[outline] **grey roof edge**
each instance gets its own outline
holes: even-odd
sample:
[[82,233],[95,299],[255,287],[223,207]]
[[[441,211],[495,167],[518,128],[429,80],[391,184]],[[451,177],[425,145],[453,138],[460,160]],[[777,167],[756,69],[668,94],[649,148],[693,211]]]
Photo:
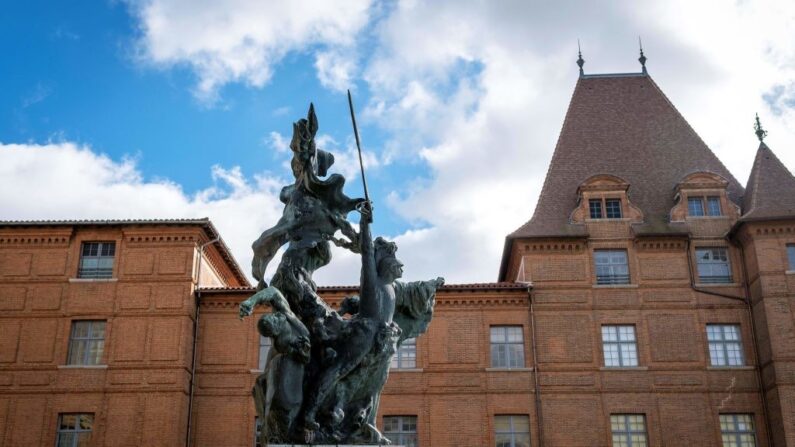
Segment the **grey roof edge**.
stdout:
[[35,227],[58,226],[113,226],[136,225],[191,225],[200,226],[206,230],[211,240],[217,238],[221,255],[231,268],[237,279],[247,286],[251,286],[240,265],[232,254],[229,248],[212,222],[208,217],[188,219],[87,219],[83,220],[77,219],[51,220],[0,220],[0,227]]
[[[517,291],[526,290],[531,286],[527,284],[512,282],[497,282],[493,283],[478,283],[446,284],[440,288],[444,291],[489,291],[510,290]],[[197,292],[213,294],[218,294],[255,293],[256,289],[252,287],[206,287],[197,289]],[[338,286],[317,286],[318,292],[356,292],[360,289],[358,285],[342,285]]]

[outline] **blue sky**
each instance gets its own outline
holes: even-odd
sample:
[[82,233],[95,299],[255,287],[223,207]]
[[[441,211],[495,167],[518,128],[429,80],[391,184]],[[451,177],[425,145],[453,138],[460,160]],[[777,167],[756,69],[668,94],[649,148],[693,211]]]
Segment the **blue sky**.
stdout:
[[[133,0],[71,3],[30,1],[6,4],[0,20],[0,219],[180,217],[210,216],[243,265],[249,264],[251,242],[278,218],[282,210],[274,195],[290,179],[284,142],[289,140],[292,122],[305,115],[309,101],[314,101],[320,122],[320,145],[338,156],[334,170],[348,175],[348,195],[361,195],[345,90],[353,89],[368,167],[368,182],[376,207],[376,232],[397,240],[409,280],[443,275],[453,282],[494,281],[504,236],[530,218],[576,79],[576,40],[582,40],[586,73],[637,71],[637,36],[642,33],[651,76],[741,183],[745,183],[756,146],[751,124],[757,111],[771,134],[767,141],[791,170],[795,165],[795,40],[795,6],[790,2],[622,2],[598,6],[586,1],[566,3],[423,1],[382,2],[365,0],[285,2]],[[333,265],[318,273],[320,283],[353,283],[358,275],[355,257],[339,252]]]

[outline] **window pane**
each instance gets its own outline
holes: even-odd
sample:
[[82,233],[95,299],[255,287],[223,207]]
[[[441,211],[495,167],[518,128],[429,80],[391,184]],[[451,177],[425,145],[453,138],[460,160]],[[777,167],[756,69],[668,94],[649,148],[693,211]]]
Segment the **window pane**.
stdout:
[[591,219],[598,219],[602,218],[602,203],[600,199],[590,199],[589,202],[589,210]]
[[596,250],[594,253],[594,261],[596,268],[597,280],[597,284],[629,284],[629,274],[626,250]]
[[789,270],[795,270],[795,244],[792,244],[787,246],[788,259],[789,263]]
[[621,212],[621,203],[619,199],[606,199],[605,205],[606,217],[613,219],[622,217]]
[[94,365],[101,364],[104,350],[105,321],[73,321],[70,336],[69,348],[67,364],[72,365]]
[[634,325],[602,325],[602,335],[604,359],[605,366],[610,367],[631,367],[638,366],[637,347],[635,329]]
[[697,268],[699,276],[699,281],[703,283],[730,283],[732,279],[731,271],[727,249],[723,247],[716,247],[712,248],[697,248],[696,252]]
[[704,211],[703,202],[701,197],[692,197],[688,199],[688,212],[690,216],[704,216]]
[[272,342],[271,338],[260,335],[259,357],[258,362],[258,370],[264,370],[266,366],[268,356],[271,346]]
[[492,326],[490,329],[491,340],[490,344],[491,362],[491,367],[504,368],[521,368],[525,366],[524,357],[524,340],[522,326]]
[[720,198],[718,197],[712,196],[707,198],[707,214],[710,216],[718,216],[722,215],[721,211],[720,202]]
[[709,344],[710,362],[712,366],[740,366],[744,365],[744,357],[739,325],[733,324],[708,324],[706,328]]
[[78,273],[78,277],[83,278],[111,278],[113,271],[113,265],[115,253],[115,242],[84,242],[82,247]]

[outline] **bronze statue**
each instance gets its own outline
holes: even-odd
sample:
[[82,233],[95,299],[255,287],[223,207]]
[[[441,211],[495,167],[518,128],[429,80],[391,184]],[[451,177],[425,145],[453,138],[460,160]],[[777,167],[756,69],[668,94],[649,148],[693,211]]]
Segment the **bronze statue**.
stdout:
[[[315,147],[314,137],[319,126],[311,104],[308,116],[294,124],[291,146],[293,157],[291,164],[296,183],[283,188],[280,198],[285,205],[283,216],[273,228],[266,230],[254,244],[253,276],[258,280],[258,292],[240,304],[240,318],[251,314],[256,305],[267,304],[274,310],[258,321],[260,335],[272,337],[274,347],[262,375],[258,378],[253,392],[259,417],[264,421],[261,442],[266,443],[306,443],[390,444],[374,425],[381,390],[387,378],[391,359],[401,343],[424,332],[432,317],[436,288],[443,286],[444,279],[406,283],[397,281],[402,275],[402,265],[395,255],[398,246],[381,238],[373,240],[370,230],[374,208],[368,199],[351,199],[342,192],[345,179],[337,173],[322,180],[335,160],[332,155]],[[362,259],[360,297],[347,297],[337,313],[317,295],[312,273],[331,262],[330,242],[360,254]],[[287,248],[269,286],[264,279],[265,269],[279,248],[286,244]],[[346,219],[353,209],[361,214],[359,234]],[[338,230],[344,238],[336,237]]]

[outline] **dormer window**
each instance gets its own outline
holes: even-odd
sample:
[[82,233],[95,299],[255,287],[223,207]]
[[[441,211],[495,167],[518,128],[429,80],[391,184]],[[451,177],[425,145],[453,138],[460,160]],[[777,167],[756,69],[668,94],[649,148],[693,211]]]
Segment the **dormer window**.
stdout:
[[688,213],[690,217],[721,216],[722,214],[721,210],[720,197],[716,196],[709,196],[703,197],[699,196],[695,197],[688,197]]
[[632,202],[628,194],[629,183],[617,177],[607,174],[600,174],[588,178],[580,184],[577,191],[578,197],[577,206],[570,215],[570,222],[601,226],[611,226],[635,223],[644,221],[642,213]]
[[605,218],[610,219],[619,219],[622,217],[621,204],[621,199],[590,199],[589,203],[590,219],[601,219]]

